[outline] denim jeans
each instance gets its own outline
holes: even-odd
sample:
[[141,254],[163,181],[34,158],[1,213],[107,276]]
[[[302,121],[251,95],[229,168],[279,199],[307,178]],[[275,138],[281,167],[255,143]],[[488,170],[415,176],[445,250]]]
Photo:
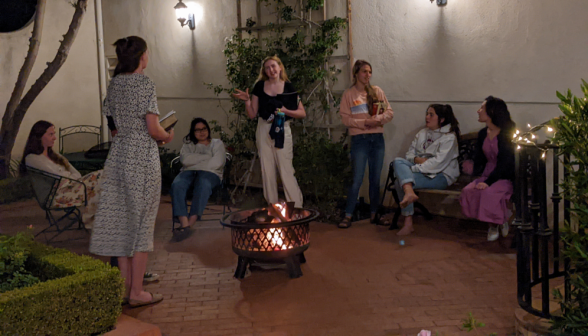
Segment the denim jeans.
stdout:
[[172,184],[171,191],[172,200],[173,216],[188,216],[186,200],[189,187],[193,184],[194,185],[192,197],[192,202],[189,216],[197,215],[201,217],[203,213],[213,189],[221,183],[220,179],[216,174],[206,171],[186,170],[179,173],[175,178]]
[[[412,183],[414,189],[433,189],[442,190],[448,187],[447,179],[445,177],[442,173],[438,173],[434,178],[430,178],[421,173],[411,171],[411,167],[416,165],[403,158],[396,158],[394,161],[394,170],[396,178],[395,187],[400,201],[404,198],[404,191],[402,186],[407,183]],[[414,205],[410,204],[405,208],[401,210],[401,214],[405,216],[412,216],[414,213]]]
[[385,145],[384,138],[382,133],[376,133],[372,134],[361,134],[352,136],[351,141],[351,161],[353,172],[353,181],[348,193],[346,211],[346,216],[351,218],[357,203],[358,194],[363,181],[365,171],[366,163],[369,163],[369,191],[370,207],[371,213],[376,213],[379,206],[380,180],[385,151]]

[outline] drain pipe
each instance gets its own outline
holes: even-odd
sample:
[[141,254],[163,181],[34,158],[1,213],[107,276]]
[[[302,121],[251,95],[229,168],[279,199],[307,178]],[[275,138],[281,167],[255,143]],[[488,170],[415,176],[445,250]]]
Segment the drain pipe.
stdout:
[[98,65],[99,76],[100,112],[100,123],[102,131],[102,143],[107,139],[110,139],[110,135],[105,118],[102,113],[102,104],[106,96],[106,73],[104,43],[102,9],[102,0],[94,0],[95,8],[95,16],[96,30]]

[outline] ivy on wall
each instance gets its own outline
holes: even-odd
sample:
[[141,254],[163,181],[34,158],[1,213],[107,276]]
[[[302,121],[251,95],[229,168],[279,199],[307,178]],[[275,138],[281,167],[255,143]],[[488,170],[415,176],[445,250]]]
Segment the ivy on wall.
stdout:
[[[328,61],[343,40],[342,33],[347,24],[346,19],[337,17],[319,22],[310,21],[305,13],[309,10],[317,10],[324,6],[324,0],[304,0],[298,9],[286,4],[283,0],[261,0],[262,4],[268,8],[275,16],[277,23],[269,23],[262,32],[260,39],[253,31],[259,29],[258,23],[251,18],[247,19],[244,31],[236,29],[231,37],[227,38],[223,52],[226,59],[226,74],[230,87],[209,83],[205,84],[218,96],[229,95],[236,89],[252,89],[259,74],[262,60],[269,56],[277,55],[285,65],[289,79],[299,93],[308,116],[303,121],[296,121],[293,126],[304,126],[300,132],[296,132],[294,142],[296,176],[306,200],[314,204],[330,202],[330,208],[334,208],[333,203],[345,196],[344,188],[349,174],[349,160],[343,141],[332,142],[324,131],[311,126],[321,123],[325,115],[330,111],[337,108],[340,100],[331,90],[341,72],[336,66],[328,65]],[[231,99],[231,107],[226,113],[226,128],[219,127],[220,122],[212,122],[214,131],[219,132],[223,141],[236,160],[244,162],[251,159],[256,151],[255,136],[257,121],[249,119],[242,101]],[[297,157],[303,155],[309,155],[322,157],[321,167],[338,167],[331,178],[322,182],[317,177],[307,166],[308,162]],[[317,190],[331,190],[330,194],[317,193]],[[247,165],[236,162],[235,167]],[[340,186],[333,191],[332,185]],[[324,213],[327,209],[318,209]]]

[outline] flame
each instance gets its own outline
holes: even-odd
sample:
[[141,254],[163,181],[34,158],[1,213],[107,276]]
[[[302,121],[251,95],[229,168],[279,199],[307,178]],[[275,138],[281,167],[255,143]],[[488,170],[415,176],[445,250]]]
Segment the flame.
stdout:
[[[277,203],[273,205],[275,209],[279,211],[284,218],[286,218],[287,213],[287,209],[285,205],[281,203]],[[278,218],[274,218],[271,222],[272,223],[279,223],[282,221]]]
[[[270,247],[274,250],[286,250],[293,247],[292,245],[288,246],[283,239],[283,231],[278,228],[270,228],[266,235],[267,238],[270,243]],[[286,219],[287,212],[287,208],[285,204],[281,203],[277,203],[273,205],[276,210],[280,212],[280,213]],[[280,218],[274,218],[270,223],[279,223],[281,222]]]
[[271,228],[266,235],[267,239],[271,242],[271,247],[275,250],[284,250],[288,249],[288,247],[284,242],[282,238],[283,234],[281,229],[275,228]]

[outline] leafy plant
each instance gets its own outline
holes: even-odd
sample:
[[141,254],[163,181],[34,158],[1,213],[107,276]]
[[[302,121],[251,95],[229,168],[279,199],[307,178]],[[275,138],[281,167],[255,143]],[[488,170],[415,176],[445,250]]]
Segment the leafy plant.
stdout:
[[33,235],[29,232],[20,232],[13,236],[8,236],[0,235],[0,293],[12,290],[16,288],[27,287],[39,282],[39,278],[36,277],[29,271],[25,268],[30,252],[29,246],[33,240]]
[[[327,66],[328,61],[342,40],[341,33],[346,24],[346,19],[336,17],[319,23],[309,21],[303,11],[316,10],[325,5],[323,0],[305,0],[297,7],[288,6],[283,0],[262,0],[265,6],[271,8],[276,16],[276,22],[288,23],[298,19],[305,23],[289,29],[287,34],[283,25],[269,23],[267,32],[262,39],[251,35],[252,29],[246,31],[247,35],[237,29],[231,37],[226,39],[224,54],[227,60],[226,73],[230,88],[210,83],[205,84],[218,96],[232,93],[235,88],[241,89],[252,88],[258,76],[262,60],[271,55],[277,55],[287,67],[288,76],[300,95],[308,117],[301,121],[294,121],[292,126],[303,130],[295,135],[294,144],[294,164],[297,178],[305,198],[319,208],[321,213],[331,214],[335,212],[337,200],[344,197],[346,180],[350,164],[344,144],[344,139],[333,143],[324,132],[308,128],[320,123],[331,109],[337,108],[340,98],[335,96],[331,90],[341,71],[334,66]],[[256,148],[255,135],[258,121],[248,118],[243,101],[232,99],[232,107],[225,112],[227,129],[223,129],[216,120],[211,122],[213,132],[219,133],[229,152],[233,154],[235,169],[249,166],[246,161],[253,159]],[[259,24],[249,17],[246,22],[246,28],[254,28]]]
[[[471,312],[470,312],[466,318],[462,320],[463,324],[462,323],[462,328],[468,332],[472,332],[473,330],[478,336],[479,334],[479,328],[482,328],[486,326],[485,323],[477,321]],[[488,334],[488,336],[495,336],[498,334],[496,333],[490,333],[492,334]]]
[[570,156],[569,162],[563,161],[569,173],[560,185],[566,199],[571,202],[571,213],[574,220],[565,223],[561,237],[563,244],[563,256],[569,260],[572,269],[569,279],[571,290],[567,295],[570,300],[564,300],[562,293],[558,290],[554,291],[554,296],[560,300],[561,316],[554,316],[552,320],[553,332],[558,335],[588,335],[588,172],[588,120],[588,83],[583,80],[581,87],[584,97],[577,97],[568,90],[566,95],[557,91],[557,95],[561,102],[559,106],[563,116],[552,120],[552,125],[556,131],[553,137],[553,142],[559,146],[559,157]]
[[351,179],[351,171],[347,146],[345,144],[346,134],[337,142],[331,141],[326,132],[315,129],[308,131],[305,135],[300,137],[294,148],[294,154],[293,163],[300,188],[302,190],[306,206],[315,207],[321,214],[322,220],[333,221],[339,221],[340,204],[346,195],[348,183]]

